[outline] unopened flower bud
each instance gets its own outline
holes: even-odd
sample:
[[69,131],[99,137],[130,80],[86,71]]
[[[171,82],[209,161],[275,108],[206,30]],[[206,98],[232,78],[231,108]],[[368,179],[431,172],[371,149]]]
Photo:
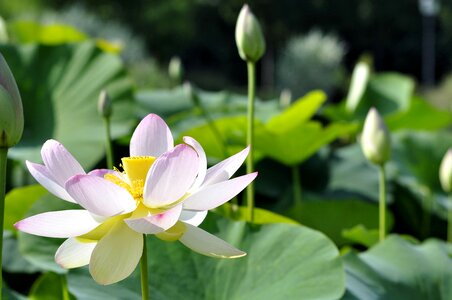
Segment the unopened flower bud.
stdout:
[[185,82],[183,87],[184,87],[185,94],[186,94],[188,98],[192,101],[195,106],[199,106],[200,104],[200,100],[198,95],[196,91],[190,82]]
[[99,96],[98,101],[98,111],[101,116],[105,118],[109,118],[111,116],[112,112],[112,104],[110,98],[105,90],[102,90]]
[[439,174],[441,184],[444,191],[448,192],[452,192],[452,148],[449,148],[443,159],[441,163]]
[[175,56],[177,57],[172,57],[169,63],[168,68],[168,73],[172,81],[178,84],[180,84],[181,81],[183,76],[183,66],[181,61],[179,57]]
[[2,55],[0,53],[0,148],[10,148],[17,144],[21,138],[23,132],[24,120],[22,102],[16,82],[8,65]]
[[383,120],[375,108],[371,108],[368,113],[365,121],[363,130],[361,138],[361,144],[363,152],[366,158],[371,162],[378,165],[382,165],[388,161],[390,157],[391,144],[390,141],[390,135],[388,130]]
[[248,5],[245,4],[242,8],[239,14],[236,25],[235,33],[235,37],[238,50],[239,54],[242,59],[246,61],[255,62],[259,60],[263,55],[265,51],[265,41],[258,21],[251,11]]

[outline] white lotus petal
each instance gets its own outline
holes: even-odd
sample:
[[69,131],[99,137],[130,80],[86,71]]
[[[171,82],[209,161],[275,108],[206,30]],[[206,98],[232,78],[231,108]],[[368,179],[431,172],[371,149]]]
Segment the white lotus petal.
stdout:
[[195,226],[189,224],[185,224],[186,228],[186,231],[179,240],[183,244],[194,251],[207,256],[219,258],[234,258],[241,257],[246,255],[246,253],[236,248],[215,236]]
[[67,201],[75,203],[75,201],[67,192],[64,187],[59,185],[45,166],[27,161],[26,160],[26,165],[28,169],[31,174],[36,180],[39,183],[50,192],[57,197]]
[[96,221],[88,211],[84,210],[64,210],[60,211],[48,212],[32,216],[17,222],[14,226],[19,230],[28,233],[41,236],[60,238],[65,238],[79,236],[84,234],[96,228],[100,223]]
[[202,185],[205,186],[213,184],[227,180],[238,170],[243,163],[249,152],[250,148],[249,146],[244,149],[236,154],[224,160],[208,169],[205,179]]
[[207,167],[207,160],[205,152],[201,145],[194,139],[191,137],[186,136],[184,137],[183,138],[184,142],[194,148],[198,155],[199,159],[198,175],[190,190],[193,191],[199,188],[205,179]]
[[182,222],[188,223],[194,226],[198,226],[203,222],[206,217],[208,212],[207,210],[203,211],[197,211],[183,210],[179,218],[179,220],[184,221]]
[[119,222],[111,231],[100,240],[92,253],[89,265],[89,269],[92,276],[95,281],[100,284],[106,285],[115,283],[126,278],[133,272],[139,261],[142,254],[143,244],[143,235],[132,230],[123,222]]
[[197,175],[199,163],[199,159],[195,151],[190,147],[181,143],[173,149],[160,156],[153,164],[147,175],[146,182],[144,188],[144,204],[149,207],[155,208],[171,204],[180,199],[188,190],[192,185]]
[[152,156],[157,157],[169,150],[173,148],[174,144],[173,138],[170,130],[165,122],[158,116],[154,114],[149,114],[139,123],[132,136],[130,143],[130,156]]
[[173,226],[178,220],[182,210],[182,205],[180,204],[169,210],[163,213],[148,216],[136,219],[132,217],[124,220],[130,228],[137,232],[147,234],[154,234],[165,231]]
[[222,182],[207,186],[201,189],[197,192],[191,195],[185,199],[184,204],[184,209],[201,211],[208,210],[215,208],[223,204],[228,201],[234,197],[239,193],[256,178],[258,172],[255,172]]
[[47,140],[42,147],[41,154],[44,164],[57,183],[61,186],[64,186],[65,182],[71,177],[78,174],[85,174],[85,172],[81,166],[78,162],[69,152],[62,144],[54,140]]
[[97,241],[87,242],[81,242],[74,238],[69,238],[59,247],[55,255],[55,261],[62,267],[67,269],[80,267],[89,264],[92,252],[97,244]]
[[136,207],[136,202],[131,194],[125,189],[105,179],[99,177],[87,175],[76,175],[67,181],[66,186],[67,191],[82,207],[95,214],[101,216],[110,216],[127,213],[133,211]]

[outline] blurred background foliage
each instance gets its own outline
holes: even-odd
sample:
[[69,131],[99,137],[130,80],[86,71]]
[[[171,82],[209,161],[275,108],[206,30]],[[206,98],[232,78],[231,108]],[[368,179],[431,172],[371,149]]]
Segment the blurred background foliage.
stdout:
[[[206,273],[196,272],[205,261],[178,245],[160,243],[148,237],[158,255],[150,254],[153,269],[151,287],[156,299],[173,299],[184,296],[190,299],[262,299],[262,295],[285,296],[274,291],[286,290],[290,296],[303,294],[304,299],[410,299],[414,298],[450,299],[452,294],[451,246],[445,242],[447,211],[451,209],[450,201],[440,187],[438,176],[440,161],[452,142],[452,58],[452,3],[443,0],[436,21],[436,86],[421,86],[422,18],[417,4],[410,0],[278,1],[248,1],[261,22],[267,42],[267,52],[259,65],[258,98],[256,104],[256,158],[259,175],[255,185],[257,194],[256,227],[246,225],[245,208],[226,205],[218,209],[202,226],[249,252],[249,263],[209,261]],[[59,299],[62,291],[47,286],[69,287],[71,294],[81,299],[105,298],[114,293],[121,299],[139,299],[136,274],[119,285],[102,288],[94,284],[85,268],[67,273],[53,261],[53,254],[61,241],[17,233],[12,224],[23,217],[42,211],[71,208],[37,186],[24,167],[24,160],[39,161],[41,144],[48,138],[59,139],[88,170],[105,166],[102,120],[96,112],[97,96],[105,87],[113,102],[112,130],[116,160],[127,155],[130,135],[141,118],[152,112],[164,117],[178,143],[186,135],[193,136],[204,146],[210,166],[246,147],[246,72],[234,42],[234,26],[242,1],[193,0],[107,1],[24,0],[20,1],[1,1],[0,48],[15,75],[23,100],[26,119],[23,140],[10,153],[5,246],[4,271],[10,299],[19,299],[26,294],[35,299]],[[388,166],[388,232],[398,233],[378,244],[378,179],[376,169],[365,160],[358,143],[364,118],[372,105],[379,110],[392,132],[392,159]],[[181,58],[181,76],[168,74],[168,62],[175,57]],[[289,282],[286,286],[275,282],[270,274],[259,273],[263,269],[275,270]],[[250,295],[245,292],[255,287],[256,273],[261,279],[261,292]],[[312,262],[304,268],[289,268],[302,260]],[[238,273],[245,274],[242,285],[237,281]],[[275,254],[284,253],[284,260],[275,260]],[[215,274],[223,276],[220,281],[210,281]],[[186,290],[174,289],[174,284],[182,284]]]

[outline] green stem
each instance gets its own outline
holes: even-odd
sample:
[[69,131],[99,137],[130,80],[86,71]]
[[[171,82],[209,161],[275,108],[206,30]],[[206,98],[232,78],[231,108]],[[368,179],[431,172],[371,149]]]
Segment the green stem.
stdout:
[[148,276],[147,261],[147,251],[146,240],[146,236],[147,235],[143,234],[143,250],[140,262],[141,282],[142,300],[148,300],[149,298]]
[[68,288],[67,279],[65,275],[63,275],[61,276],[62,292],[62,299],[65,300],[70,300],[70,296]]
[[452,194],[450,194],[449,196],[448,203],[449,201],[448,214],[448,237],[447,241],[450,243],[452,243]]
[[294,202],[295,206],[297,206],[301,205],[302,199],[302,191],[300,181],[300,175],[298,166],[293,166],[292,169],[293,190]]
[[108,169],[113,169],[113,150],[112,143],[111,134],[110,117],[103,117],[105,130],[106,142],[106,153],[107,165]]
[[0,300],[2,299],[2,285],[3,281],[2,274],[1,269],[2,271],[2,259],[3,239],[4,217],[5,196],[6,182],[6,174],[7,156],[8,148],[0,148],[0,231],[1,235],[0,240]]
[[[255,83],[255,63],[247,60],[248,82],[248,105],[247,128],[247,143],[250,147],[250,151],[246,163],[246,170],[248,174],[254,172],[254,113],[255,91],[256,88]],[[247,197],[247,201],[249,221],[252,223],[254,219],[254,185],[252,181],[248,186],[246,191]]]
[[386,211],[386,178],[385,174],[384,165],[381,165],[379,169],[379,240],[382,241],[385,239],[386,225],[386,215],[385,217]]

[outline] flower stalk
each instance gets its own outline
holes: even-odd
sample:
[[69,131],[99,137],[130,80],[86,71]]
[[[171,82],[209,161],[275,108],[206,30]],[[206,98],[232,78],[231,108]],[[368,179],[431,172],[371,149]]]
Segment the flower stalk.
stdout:
[[[8,148],[0,148],[0,231],[2,235],[0,241],[0,271],[2,267],[2,254],[3,239],[4,217],[5,196],[6,182],[6,176],[7,156]],[[2,272],[0,272],[0,291],[2,291]],[[0,292],[0,300],[3,298]]]
[[385,172],[384,165],[380,165],[382,166],[379,166],[379,240],[382,241],[385,239],[386,233],[386,176]]
[[293,190],[294,202],[295,206],[297,206],[301,205],[302,199],[302,191],[300,181],[300,175],[298,166],[293,166],[292,169]]
[[142,298],[142,300],[149,300],[149,295],[148,276],[148,272],[147,265],[148,267],[147,258],[147,249],[146,236],[147,235],[143,234],[143,250],[142,255],[140,261],[141,284]]
[[[246,170],[248,174],[254,172],[254,119],[255,97],[255,63],[251,61],[247,61],[248,81],[248,101],[247,132],[247,143],[250,147],[250,151],[246,161]],[[253,222],[254,218],[254,184],[252,183],[246,188],[247,202],[249,222]]]
[[449,203],[448,210],[448,224],[447,239],[448,243],[452,243],[452,194],[450,194],[448,200],[448,205]]
[[102,90],[99,96],[98,103],[98,114],[102,117],[104,125],[105,130],[106,156],[107,162],[107,166],[109,169],[113,169],[113,151],[111,133],[111,125],[112,105],[111,101],[106,91]]

